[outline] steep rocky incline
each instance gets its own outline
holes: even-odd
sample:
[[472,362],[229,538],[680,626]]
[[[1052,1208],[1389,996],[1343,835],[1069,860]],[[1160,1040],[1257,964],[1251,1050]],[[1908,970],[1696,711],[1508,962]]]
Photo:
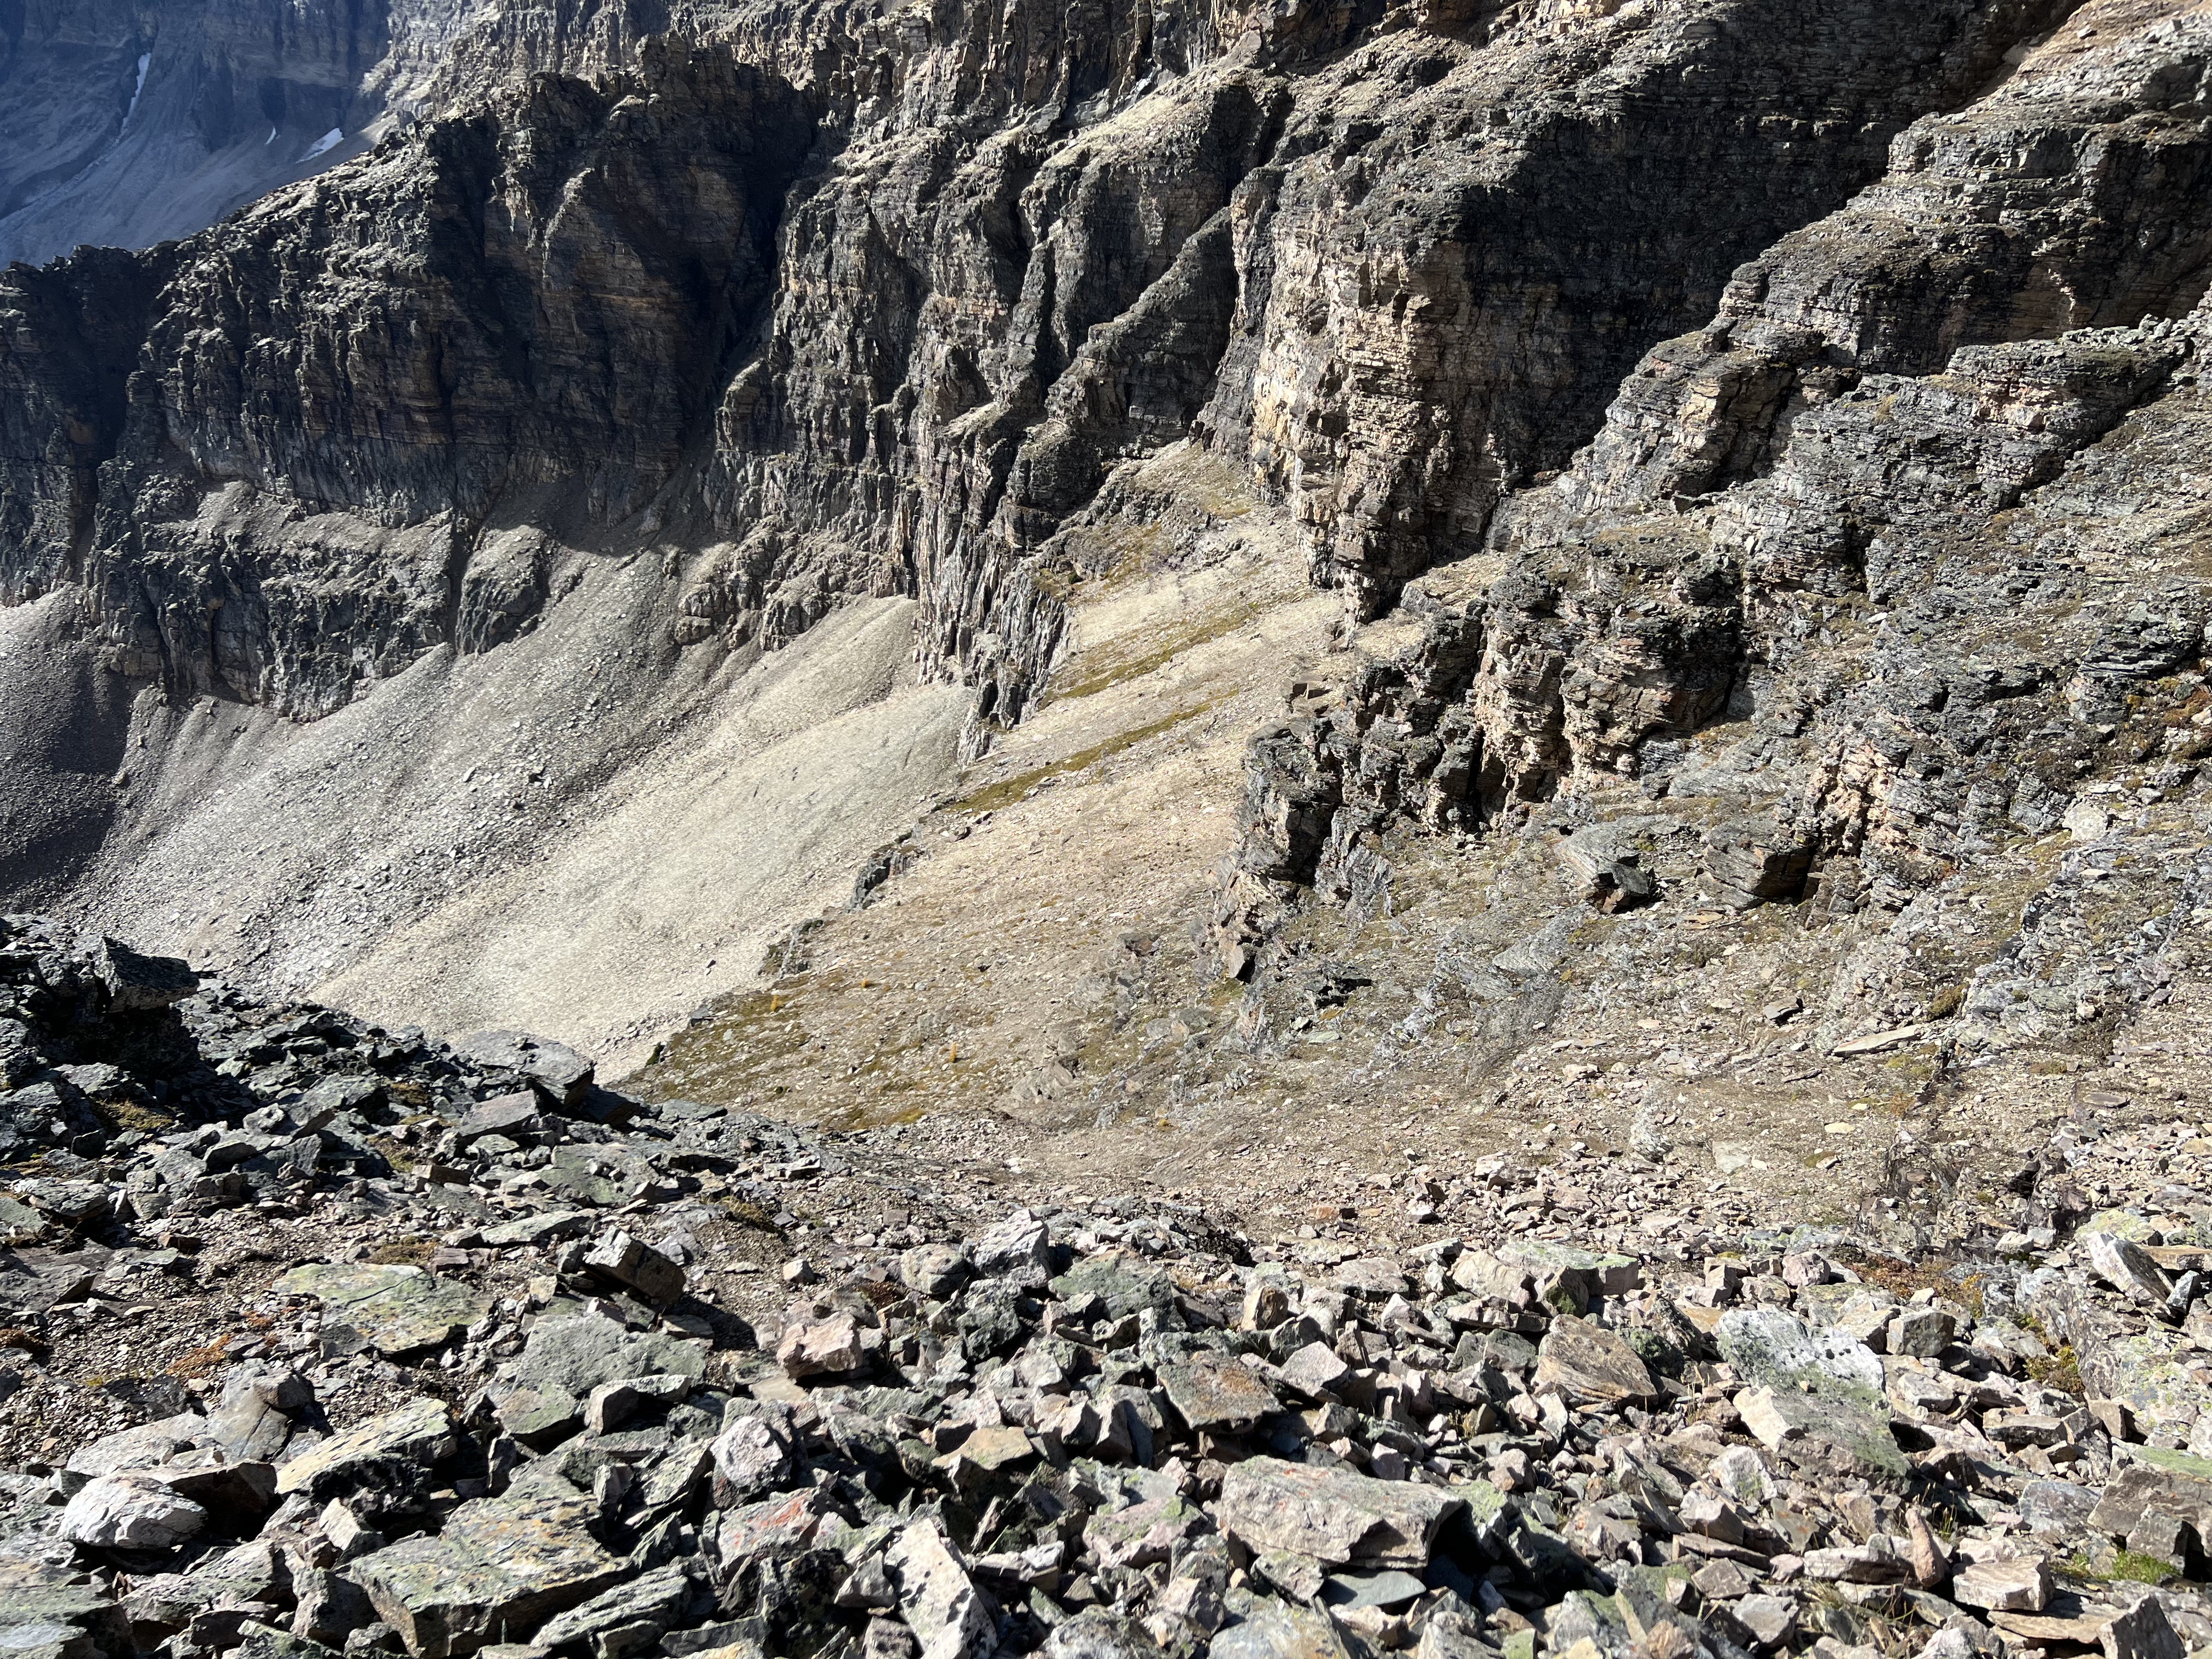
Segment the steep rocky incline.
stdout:
[[[0,586],[13,599],[81,580],[120,670],[313,714],[432,647],[495,644],[544,601],[538,572],[474,562],[487,532],[526,519],[592,543],[654,550],[679,572],[696,638],[776,643],[854,592],[918,593],[928,661],[983,687],[984,716],[1012,720],[1029,704],[1060,635],[1031,555],[1122,453],[1197,430],[1298,511],[1318,573],[1370,613],[1458,538],[1479,533],[1501,490],[1566,459],[1639,351],[1709,314],[1733,265],[1850,195],[1913,116],[1967,101],[2062,6],[1867,3],[1814,12],[1765,0],[1705,0],[1692,7],[1536,5],[1371,17],[975,9],[916,29],[833,9],[691,17],[678,37],[597,88],[547,81],[380,143],[374,155],[173,250],[10,277],[0,378],[22,424],[8,440]],[[381,543],[404,528],[421,550],[351,563],[332,541]],[[529,28],[487,25],[530,61]]]
[[1418,642],[1357,676],[1341,700],[1255,746],[1247,843],[1215,916],[1214,950],[1243,973],[1311,888],[1370,915],[1388,899],[1389,836],[1413,826],[1566,837],[1559,855],[1611,909],[1652,900],[1656,884],[1635,866],[1672,839],[1692,841],[1701,895],[1740,908],[1782,900],[1817,916],[1897,917],[1891,938],[1838,963],[1829,1030],[1837,1036],[1966,1011],[1967,1043],[2045,1040],[2102,1021],[2160,988],[2194,900],[2155,903],[2130,944],[2061,945],[2076,905],[2064,878],[2026,911],[2009,945],[1960,917],[2002,900],[2008,850],[2063,828],[2118,856],[2191,834],[2187,790],[2200,756],[2204,596],[2203,364],[2212,343],[2212,19],[2093,9],[1971,110],[1920,121],[1894,142],[1888,175],[1833,216],[1790,236],[1738,272],[1708,327],[1656,349],[1625,383],[1597,438],[1557,482],[1516,498],[1492,532],[1488,557],[1430,580]]
[[[2071,1655],[2173,1659],[2212,1638],[2207,1271],[2212,1142],[2153,1113],[2078,1113],[2021,1153],[1998,1213],[1962,1194],[1953,1258],[1899,1255],[1860,1229],[1690,1224],[1627,1249],[1603,1209],[1569,1224],[1530,1215],[1522,1159],[1445,1150],[1399,1208],[1333,1203],[1321,1227],[984,1172],[939,1126],[823,1137],[714,1104],[641,1102],[599,1085],[585,1056],[512,1030],[437,1045],[325,1008],[264,1004],[106,940],[74,948],[37,917],[0,921],[0,1150],[39,1163],[1,1192],[0,1640],[33,1653],[264,1659],[818,1656],[820,1659],[1273,1659],[1407,1652],[1429,1659]],[[1623,1193],[1618,1153],[1563,1158],[1545,1174]]]

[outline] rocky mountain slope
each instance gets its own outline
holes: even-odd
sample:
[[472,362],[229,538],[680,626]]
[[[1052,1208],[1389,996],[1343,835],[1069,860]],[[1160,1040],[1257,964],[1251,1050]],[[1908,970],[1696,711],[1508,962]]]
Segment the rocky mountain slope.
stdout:
[[1683,1656],[2059,1653],[2170,1659],[2212,1638],[2203,1547],[2212,1372],[2202,1361],[2211,1144],[2164,1110],[2086,1109],[2021,1156],[2000,1209],[1945,1206],[1960,1259],[1900,1259],[1856,1231],[1789,1225],[1787,1205],[1723,1238],[1686,1215],[1638,1254],[1610,1247],[1602,1215],[1528,1209],[1525,1185],[1622,1173],[1600,1157],[1440,1154],[1403,1206],[1342,1191],[1294,1230],[1200,1206],[988,1175],[952,1120],[823,1139],[720,1104],[642,1102],[599,1086],[582,1056],[509,1032],[435,1045],[314,1006],[266,1006],[109,940],[81,955],[33,917],[0,923],[8,1152],[41,1162],[1,1200],[0,1295],[13,1317],[0,1410],[0,1626],[13,1646],[60,1654],[453,1655],[1162,1655]]
[[[974,694],[960,753],[972,762],[1050,695],[1049,673],[1131,578],[1181,582],[1192,559],[1158,541],[1158,501],[1127,469],[1183,444],[1207,459],[1208,494],[1182,533],[1294,565],[1373,620],[1425,569],[1546,538],[1571,560],[1584,525],[1754,473],[1796,414],[1864,373],[1930,374],[1951,349],[2187,312],[2202,289],[2201,15],[2190,7],[2005,5],[1799,7],[1714,0],[1339,15],[950,15],[930,22],[624,7],[389,15],[337,56],[384,64],[365,81],[441,112],[196,238],[131,256],[98,252],[6,278],[0,595],[56,605],[38,636],[65,632],[21,748],[53,753],[39,732],[106,734],[19,774],[12,882],[289,987],[381,981],[402,921],[465,935],[512,858],[434,872],[388,825],[465,818],[476,841],[561,848],[641,746],[629,732],[689,726],[678,711],[609,710],[598,650],[521,662],[508,647],[567,609],[565,628],[635,635],[641,690],[680,658],[686,682],[741,674],[856,599],[911,598],[918,675]],[[321,720],[340,793],[393,801],[368,833],[272,825],[270,897],[234,905],[243,844],[200,787],[211,759],[159,712],[206,697],[242,732]],[[550,707],[599,716],[570,767],[504,733],[492,772],[520,772],[516,824],[476,816],[453,777],[408,782],[367,694],[481,658],[526,729]],[[1695,686],[1655,699],[1654,719],[1686,731],[1741,702],[1737,642],[1697,637]],[[1555,787],[1559,763],[1493,732],[1482,808]],[[725,967],[701,991],[738,989],[758,939],[805,903],[681,939]],[[563,1033],[602,1045],[681,1012],[659,996]],[[898,786],[887,814],[961,795],[942,765]],[[391,892],[373,914],[339,919],[311,896],[361,884]],[[458,987],[466,951],[415,940],[397,949]],[[1638,357],[1720,307],[1722,324],[1653,370]],[[277,786],[273,757],[222,762],[240,791]],[[1549,493],[1524,491],[1595,435],[1601,448]],[[454,1023],[500,1016],[497,972]],[[1674,419],[1695,422],[1644,461],[1626,453]],[[2038,441],[2009,462],[2039,477],[2063,452]],[[517,986],[511,1016],[573,1020]],[[1626,376],[1651,407],[1604,419]],[[1656,629],[1734,627],[1728,605]],[[544,65],[603,71],[597,79],[513,78]]]
[[[2205,1047],[2212,1023],[2204,555],[2212,546],[2212,6],[2197,0],[1478,0],[1380,7],[483,4],[0,11],[25,236],[72,245],[111,208],[118,242],[0,279],[0,1626],[58,1659],[717,1656],[1703,1659],[2183,1653],[2212,1643]],[[207,112],[252,73],[306,142],[262,171]]]

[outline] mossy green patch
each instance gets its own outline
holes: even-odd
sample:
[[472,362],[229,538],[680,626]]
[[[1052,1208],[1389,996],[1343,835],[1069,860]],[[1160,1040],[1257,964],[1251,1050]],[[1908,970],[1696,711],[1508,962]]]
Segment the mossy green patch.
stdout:
[[1145,631],[1132,640],[1109,641],[1077,654],[1047,688],[1048,700],[1070,699],[1090,696],[1142,678],[1187,652],[1227,634],[1263,615],[1267,607],[1250,599],[1239,598],[1206,611],[1179,626]]
[[2123,1549],[2118,1553],[2109,1575],[2112,1578],[2157,1586],[2179,1576],[2175,1568],[2166,1561],[2139,1551]]

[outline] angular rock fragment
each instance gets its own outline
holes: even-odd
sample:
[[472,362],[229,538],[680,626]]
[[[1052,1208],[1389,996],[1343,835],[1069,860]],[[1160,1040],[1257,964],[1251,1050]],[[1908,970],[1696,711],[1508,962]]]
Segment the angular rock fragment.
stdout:
[[779,1414],[770,1408],[763,1407],[730,1420],[713,1443],[714,1502],[720,1508],[733,1507],[778,1486],[792,1472],[794,1451],[790,1433]]
[[860,1370],[867,1362],[869,1349],[864,1331],[853,1314],[840,1312],[821,1320],[789,1326],[777,1342],[776,1358],[793,1378],[850,1373]]
[[473,1107],[453,1128],[454,1139],[464,1147],[482,1137],[495,1134],[511,1136],[531,1130],[539,1120],[543,1108],[536,1094],[529,1092],[520,1092],[496,1097]]
[[393,1458],[426,1468],[453,1455],[458,1446],[451,1409],[441,1401],[423,1397],[370,1419],[317,1445],[284,1463],[276,1472],[276,1492],[280,1497],[300,1492],[325,1501],[335,1494],[331,1487],[343,1483],[354,1469]]
[[1426,1565],[1438,1532],[1452,1513],[1463,1506],[1463,1498],[1448,1492],[1412,1483],[1379,1480],[1346,1470],[1257,1457],[1233,1465],[1224,1473],[1217,1516],[1223,1531],[1253,1551],[1290,1551],[1334,1565],[1418,1568]]
[[118,1602],[89,1584],[31,1582],[0,1584],[0,1650],[43,1659],[131,1659],[137,1650],[125,1611]]
[[647,1301],[664,1307],[683,1296],[686,1281],[683,1268],[659,1250],[617,1228],[605,1234],[583,1258],[583,1267],[592,1274],[631,1290]]
[[[42,1250],[25,1249],[0,1253],[0,1306],[22,1314],[40,1315],[66,1304],[80,1302],[91,1292],[96,1276],[95,1266]],[[42,1222],[36,1231],[47,1231]]]
[[1203,1351],[1188,1363],[1158,1367],[1158,1380],[1170,1406],[1191,1431],[1248,1425],[1278,1409],[1278,1401],[1264,1382],[1251,1370],[1223,1355]]
[[1046,1224],[1027,1209],[1019,1210],[977,1235],[970,1249],[975,1271],[984,1277],[1006,1279],[1027,1290],[1042,1290],[1049,1280],[1052,1261],[1051,1236]]
[[582,1643],[617,1630],[650,1626],[656,1632],[665,1630],[677,1620],[692,1594],[693,1579],[684,1566],[674,1563],[612,1588],[565,1612],[556,1613],[529,1634],[539,1647],[557,1649],[573,1643]]
[[1803,1392],[1839,1397],[1870,1410],[1882,1399],[1886,1378],[1880,1359],[1862,1344],[1835,1329],[1814,1330],[1785,1310],[1762,1308],[1735,1310],[1722,1315],[1714,1336],[1723,1357],[1748,1383],[1781,1392]]
[[1957,1571],[1951,1586],[1951,1598],[1966,1606],[2005,1612],[2039,1613],[2049,1604],[2054,1586],[2047,1560],[2039,1556],[1972,1562]]
[[1858,1584],[1893,1584],[1911,1582],[1914,1576],[1912,1562],[1887,1547],[1886,1540],[1884,1545],[1862,1544],[1810,1551],[1804,1559],[1804,1572],[1810,1578]]
[[98,976],[115,1008],[127,1012],[145,1012],[164,1008],[192,995],[198,988],[198,977],[182,959],[143,955],[113,939],[101,939],[94,961]]
[[70,1473],[88,1476],[101,1476],[152,1468],[165,1462],[197,1441],[207,1427],[207,1419],[196,1412],[187,1412],[105,1436],[76,1449],[64,1465]]
[[550,1616],[585,1602],[623,1577],[629,1570],[591,1534],[598,1506],[584,1499],[538,1498],[478,1498],[456,1508],[436,1536],[404,1540],[355,1562],[349,1570],[382,1618],[396,1628],[416,1659],[450,1659],[538,1628]]
[[417,1266],[334,1263],[295,1267],[279,1278],[275,1287],[280,1294],[313,1297],[387,1355],[403,1356],[443,1346],[484,1316],[490,1304],[483,1295],[454,1281],[440,1279]]
[[2135,1241],[2100,1231],[2090,1231],[2081,1236],[2081,1243],[2087,1252],[2090,1268],[2098,1277],[2141,1306],[2163,1312],[2172,1295],[2172,1283],[2153,1258]]
[[105,1548],[156,1550],[170,1548],[199,1534],[209,1525],[207,1510],[148,1472],[136,1472],[97,1477],[77,1492],[63,1510],[59,1534],[67,1541]]
[[595,1070],[592,1061],[565,1045],[526,1033],[490,1030],[465,1036],[453,1044],[455,1054],[476,1064],[525,1073],[556,1105],[572,1109],[582,1106],[590,1091]]
[[1352,1368],[1328,1343],[1315,1341],[1293,1352],[1280,1369],[1283,1380],[1291,1387],[1310,1397],[1318,1397],[1334,1389],[1351,1374]]
[[2203,1475],[2152,1466],[2136,1465],[2121,1469],[2091,1510],[2087,1524],[2094,1530],[2124,1542],[2150,1517],[2164,1517],[2189,1528],[2204,1545],[2212,1545],[2212,1470]]
[[941,1300],[957,1291],[973,1274],[974,1269],[967,1251],[949,1245],[927,1244],[908,1249],[900,1258],[899,1273],[901,1282],[917,1294],[931,1300]]
[[920,1659],[983,1659],[996,1643],[994,1612],[988,1601],[975,1586],[934,1522],[917,1522],[900,1531],[885,1556],[886,1564],[896,1588],[902,1615],[920,1642]]
[[705,1377],[708,1348],[703,1343],[657,1332],[632,1332],[612,1319],[586,1315],[567,1318],[546,1317],[532,1328],[514,1377],[523,1386],[564,1394],[580,1401],[601,1384],[629,1377],[653,1375],[683,1375],[696,1382]]
[[1553,1320],[1540,1346],[1535,1380],[1538,1388],[1556,1387],[1571,1400],[1581,1403],[1617,1404],[1650,1399],[1656,1391],[1649,1370],[1633,1349],[1616,1334],[1587,1320],[1565,1316]]
[[1325,1613],[1272,1601],[1255,1610],[1252,1615],[1219,1632],[1207,1650],[1208,1659],[1335,1659],[1346,1650],[1343,1640]]
[[688,1395],[693,1379],[681,1374],[664,1374],[619,1380],[594,1387],[584,1407],[585,1426],[593,1434],[604,1434],[617,1429],[647,1409],[680,1402]]
[[1737,1395],[1735,1404],[1747,1430],[1770,1449],[1796,1458],[1816,1457],[1834,1461],[1847,1473],[1902,1478],[1910,1468],[1884,1416],[1862,1408],[1844,1399],[1759,1389]]
[[2142,1597],[2130,1607],[2102,1624],[2097,1635],[2106,1659],[2181,1659],[2187,1650],[2160,1602],[2155,1595]]

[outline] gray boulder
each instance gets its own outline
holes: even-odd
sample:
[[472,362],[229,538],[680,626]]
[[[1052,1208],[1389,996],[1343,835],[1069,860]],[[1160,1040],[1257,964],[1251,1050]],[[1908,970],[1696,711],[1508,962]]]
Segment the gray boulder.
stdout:
[[65,1541],[97,1547],[136,1550],[167,1549],[198,1535],[208,1526],[208,1511],[149,1474],[136,1472],[95,1478],[79,1491],[64,1510],[58,1531]]
[[585,1603],[623,1578],[630,1569],[599,1543],[589,1528],[599,1515],[596,1504],[582,1499],[502,1498],[472,1500],[455,1509],[437,1536],[409,1538],[362,1559],[349,1569],[381,1619],[398,1630],[415,1659],[451,1659],[533,1631],[553,1615]]
[[1261,1456],[1231,1465],[1224,1478],[1216,1517],[1224,1533],[1255,1553],[1290,1552],[1334,1565],[1418,1568],[1426,1565],[1438,1531],[1464,1500],[1452,1492],[1412,1482],[1379,1480],[1346,1468],[1291,1463]]

